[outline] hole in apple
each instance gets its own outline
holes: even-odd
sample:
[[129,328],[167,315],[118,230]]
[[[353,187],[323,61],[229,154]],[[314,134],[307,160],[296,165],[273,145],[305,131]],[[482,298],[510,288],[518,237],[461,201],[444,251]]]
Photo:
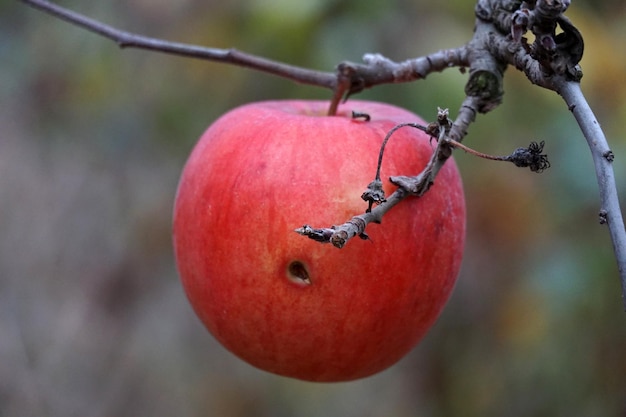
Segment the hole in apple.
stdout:
[[306,267],[302,262],[298,261],[292,261],[288,266],[288,278],[293,282],[300,284],[304,284],[309,285],[312,283],[310,279],[309,274]]

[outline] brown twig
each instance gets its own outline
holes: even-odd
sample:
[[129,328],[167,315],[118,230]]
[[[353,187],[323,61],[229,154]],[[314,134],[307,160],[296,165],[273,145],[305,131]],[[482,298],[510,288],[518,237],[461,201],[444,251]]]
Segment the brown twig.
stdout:
[[45,0],[19,0],[24,3],[94,33],[114,41],[120,48],[137,48],[187,57],[228,63],[269,73],[302,83],[333,89],[336,85],[337,79],[336,75],[330,72],[323,72],[295,66],[253,55],[234,49],[220,49],[167,41],[140,35],[118,29]]
[[329,243],[338,248],[342,248],[352,238],[358,236],[367,240],[366,227],[371,223],[380,223],[385,214],[393,207],[410,195],[400,188],[393,193],[383,202],[365,213],[355,216],[341,225],[321,228],[314,228],[308,225],[295,229],[295,232],[322,243]]
[[[324,228],[316,228],[306,225],[294,231],[322,243],[332,243],[336,248],[341,248],[352,238],[356,236],[367,238],[365,230],[369,223],[380,223],[385,213],[405,198],[412,195],[418,197],[423,195],[432,185],[437,173],[451,154],[450,144],[444,139],[453,124],[447,117],[449,111],[440,109],[438,115],[437,128],[422,126],[416,123],[405,123],[397,125],[388,132],[381,145],[375,179],[361,197],[368,202],[368,207],[363,214],[355,216],[341,225]],[[390,181],[399,187],[386,199],[382,193],[382,182],[380,178],[380,170],[386,144],[395,131],[404,127],[413,127],[430,133],[436,130],[441,133],[436,146],[427,164],[419,175],[412,177],[391,177]],[[374,202],[378,205],[372,208]]]
[[296,66],[246,53],[233,48],[229,49],[220,49],[167,41],[140,35],[121,30],[57,5],[46,0],[18,0],[26,4],[70,23],[114,41],[122,48],[137,48],[187,57],[227,63],[272,74],[301,83],[331,89],[333,93],[328,113],[334,115],[340,102],[351,95],[380,84],[408,82],[424,78],[430,73],[468,64],[465,47],[439,51],[427,56],[409,60],[401,63],[396,63],[377,54],[368,54],[364,56],[364,63],[360,64],[346,61],[338,65],[335,72],[325,72]]
[[538,143],[533,141],[528,147],[517,148],[514,152],[508,155],[492,155],[477,151],[461,143],[451,140],[449,144],[455,148],[460,149],[470,154],[487,160],[511,162],[518,167],[529,168],[534,172],[540,173],[551,166],[546,155],[542,154],[545,143],[544,140]]

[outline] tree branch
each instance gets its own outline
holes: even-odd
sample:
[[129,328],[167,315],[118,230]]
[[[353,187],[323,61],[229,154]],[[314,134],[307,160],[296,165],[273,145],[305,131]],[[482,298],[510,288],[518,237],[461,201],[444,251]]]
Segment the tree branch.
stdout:
[[588,144],[592,155],[599,187],[601,203],[599,214],[600,224],[608,224],[621,282],[623,304],[626,311],[626,232],[620,206],[612,163],[614,156],[608,145],[606,138],[594,114],[581,91],[579,83],[564,80],[560,79],[554,86],[556,91],[562,96],[579,125]]
[[[624,309],[626,310],[626,233],[620,207],[614,175],[611,163],[614,157],[609,147],[605,136],[582,92],[579,83],[582,77],[582,71],[578,64],[583,54],[584,44],[581,34],[567,18],[562,14],[570,4],[570,0],[537,0],[532,7],[521,7],[516,10],[510,10],[491,8],[490,0],[479,0],[477,7],[477,24],[491,26],[498,29],[490,32],[487,41],[490,52],[499,60],[512,65],[523,72],[532,83],[556,92],[561,95],[574,115],[586,139],[592,154],[600,191],[601,207],[599,214],[601,223],[608,224],[619,271]],[[523,36],[529,29],[535,37],[535,41],[529,45]],[[556,34],[557,25],[562,33]],[[521,4],[527,6],[529,1]]]
[[19,0],[24,3],[61,19],[116,42],[120,48],[135,48],[161,52],[180,56],[228,63],[273,74],[302,83],[333,89],[336,84],[336,75],[332,73],[313,70],[282,63],[242,52],[235,49],[225,49],[211,48],[181,43],[171,42],[127,32],[105,24],[45,0]]
[[301,83],[330,89],[334,92],[328,114],[334,115],[340,102],[351,95],[380,84],[408,82],[424,78],[430,73],[468,64],[465,47],[440,51],[433,54],[399,63],[394,62],[377,54],[368,54],[364,56],[364,65],[346,61],[337,66],[336,72],[326,72],[295,66],[246,53],[233,48],[229,49],[220,49],[167,41],[140,35],[118,29],[57,5],[46,0],[18,0],[30,6],[116,42],[122,48],[135,48],[154,51],[187,57],[231,64],[272,74]]
[[[368,202],[368,207],[363,214],[355,216],[343,224],[326,228],[316,228],[306,225],[294,231],[322,243],[332,243],[336,248],[341,248],[352,238],[356,236],[367,239],[366,228],[369,223],[380,223],[385,213],[405,198],[409,196],[419,197],[425,194],[434,183],[435,176],[452,154],[452,146],[448,137],[453,130],[465,129],[466,117],[459,117],[457,126],[448,119],[448,109],[438,109],[437,123],[433,123],[427,128],[422,129],[432,135],[436,135],[437,145],[424,169],[416,176],[394,176],[388,180],[399,187],[386,199],[378,195],[372,200],[372,191],[382,191],[382,183],[380,179],[380,168],[386,143],[397,129],[404,127],[421,128],[413,123],[399,124],[388,133],[381,146],[375,178],[361,198]],[[467,112],[476,103],[470,98],[462,109],[460,113]],[[380,203],[372,209],[372,202]],[[381,190],[375,190],[378,186]]]
[[329,243],[338,248],[342,248],[351,239],[356,236],[366,239],[369,238],[365,232],[366,227],[371,223],[380,223],[384,215],[392,208],[409,195],[402,188],[398,188],[383,202],[370,210],[360,215],[355,216],[341,225],[327,228],[312,228],[309,224],[295,230],[296,233],[308,237],[321,243]]

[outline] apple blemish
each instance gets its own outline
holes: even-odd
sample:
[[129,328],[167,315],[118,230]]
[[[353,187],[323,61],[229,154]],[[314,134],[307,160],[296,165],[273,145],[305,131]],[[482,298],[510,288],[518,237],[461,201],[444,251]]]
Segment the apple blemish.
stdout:
[[304,284],[309,285],[312,283],[310,279],[309,274],[305,266],[302,262],[298,261],[292,261],[288,266],[287,274],[289,279],[294,282],[300,284]]

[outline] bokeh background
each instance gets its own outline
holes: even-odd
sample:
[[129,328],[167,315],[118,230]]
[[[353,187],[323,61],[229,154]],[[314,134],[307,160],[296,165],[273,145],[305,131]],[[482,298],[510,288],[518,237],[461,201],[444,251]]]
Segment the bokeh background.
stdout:
[[[505,154],[534,140],[545,140],[552,167],[541,175],[457,153],[466,187],[468,210],[467,252],[457,287],[438,323],[414,352],[386,372],[364,380],[338,384],[308,384],[258,371],[229,354],[206,332],[192,312],[181,289],[173,261],[170,232],[172,206],[179,173],[197,137],[219,115],[240,104],[256,100],[284,98],[328,98],[330,92],[235,67],[135,50],[120,50],[113,43],[12,1],[0,2],[0,416],[246,416],[396,416],[626,416],[626,321],[608,231],[598,224],[598,193],[589,151],[570,114],[556,94],[534,87],[512,69],[506,73],[504,104],[472,126],[466,143],[486,153]],[[160,38],[218,47],[231,47],[304,66],[331,71],[340,60],[359,60],[364,52],[379,52],[397,61],[465,43],[472,34],[474,1],[368,0],[135,0],[96,2],[66,1],[62,4],[124,29]],[[568,14],[586,38],[583,86],[616,155],[615,167],[621,194],[626,200],[626,51],[626,5],[620,1],[575,1]],[[464,75],[454,69],[417,83],[378,87],[359,96],[401,105],[432,119],[438,106],[450,108],[453,118],[463,97]]]

